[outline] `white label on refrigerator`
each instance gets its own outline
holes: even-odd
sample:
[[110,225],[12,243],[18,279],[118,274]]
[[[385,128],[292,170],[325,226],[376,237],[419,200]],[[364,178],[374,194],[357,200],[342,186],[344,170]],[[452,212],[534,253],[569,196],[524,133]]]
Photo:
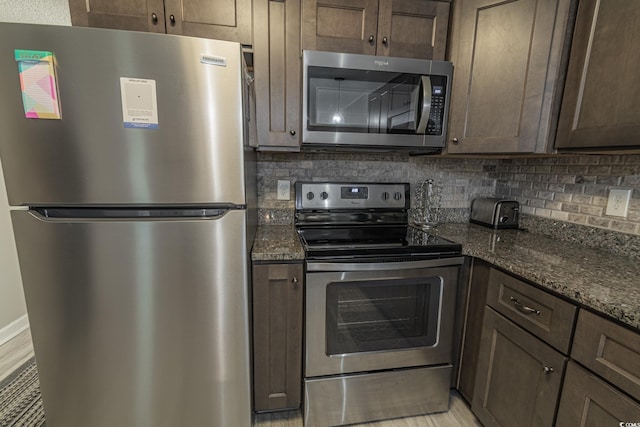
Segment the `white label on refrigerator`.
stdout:
[[220,66],[225,67],[227,66],[226,59],[225,57],[215,56],[216,55],[201,54],[200,59],[201,63],[206,64]]
[[120,77],[120,84],[124,127],[126,128],[158,129],[158,118],[156,88],[156,84],[155,80]]

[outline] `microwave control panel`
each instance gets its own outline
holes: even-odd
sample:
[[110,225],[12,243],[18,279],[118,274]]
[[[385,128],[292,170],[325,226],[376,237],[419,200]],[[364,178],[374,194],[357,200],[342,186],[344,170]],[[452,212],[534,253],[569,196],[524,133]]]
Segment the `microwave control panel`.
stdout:
[[443,135],[443,125],[445,110],[446,86],[447,82],[445,76],[437,76],[430,76],[432,89],[431,100],[431,106],[430,113],[426,130],[427,135]]

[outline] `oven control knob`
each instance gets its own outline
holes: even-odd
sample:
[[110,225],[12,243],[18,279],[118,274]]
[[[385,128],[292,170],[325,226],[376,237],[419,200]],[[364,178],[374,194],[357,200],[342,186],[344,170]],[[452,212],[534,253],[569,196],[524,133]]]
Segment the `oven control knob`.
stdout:
[[384,191],[386,192],[383,192],[381,197],[383,198],[381,199],[385,201],[388,200],[390,196],[388,192]]
[[314,198],[314,193],[312,192],[308,192],[306,195],[307,199],[309,200],[313,200]]
[[400,192],[395,192],[394,195],[394,199],[397,200],[401,200],[402,198],[402,193]]
[[320,197],[322,200],[326,200],[329,196],[328,193],[323,191],[322,193],[321,191]]

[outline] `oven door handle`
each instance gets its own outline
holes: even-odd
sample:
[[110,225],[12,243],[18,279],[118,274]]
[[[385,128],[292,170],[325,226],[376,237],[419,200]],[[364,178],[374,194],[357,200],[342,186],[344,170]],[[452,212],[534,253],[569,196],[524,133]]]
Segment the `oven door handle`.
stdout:
[[449,258],[445,258],[426,260],[391,262],[361,262],[357,263],[343,262],[332,262],[308,261],[306,265],[307,272],[320,272],[337,271],[341,272],[356,271],[388,271],[438,267],[462,265],[464,261],[464,257],[453,257]]

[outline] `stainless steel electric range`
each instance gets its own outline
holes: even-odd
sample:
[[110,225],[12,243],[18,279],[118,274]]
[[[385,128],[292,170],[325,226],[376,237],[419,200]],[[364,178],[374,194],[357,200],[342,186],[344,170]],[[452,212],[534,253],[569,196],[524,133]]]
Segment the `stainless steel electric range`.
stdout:
[[448,410],[452,365],[453,328],[459,272],[463,260],[460,245],[411,227],[408,223],[410,189],[407,183],[335,183],[297,182],[296,187],[296,226],[306,253],[305,315],[304,420],[306,427],[333,426],[444,411]]

